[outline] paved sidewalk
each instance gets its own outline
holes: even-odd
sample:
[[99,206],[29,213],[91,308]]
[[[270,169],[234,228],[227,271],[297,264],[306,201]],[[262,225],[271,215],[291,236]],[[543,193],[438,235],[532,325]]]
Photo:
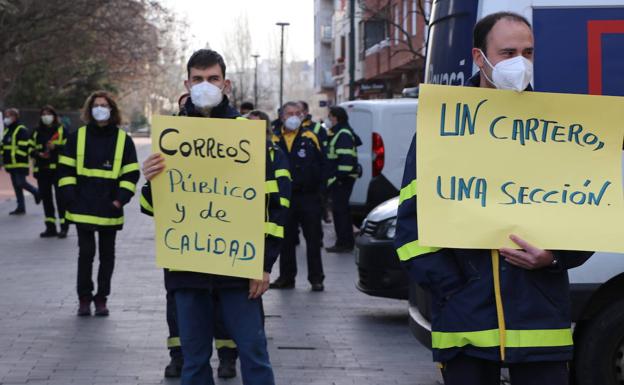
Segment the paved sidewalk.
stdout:
[[[163,380],[163,370],[169,358],[165,345],[167,335],[162,271],[155,266],[152,219],[140,214],[136,197],[126,208],[126,224],[117,241],[117,257],[110,301],[111,316],[107,318],[79,318],[75,316],[77,304],[75,285],[77,262],[77,240],[74,227],[67,239],[39,239],[38,234],[44,229],[42,207],[35,206],[31,196],[27,196],[28,214],[21,217],[10,217],[6,214],[14,208],[14,201],[0,200],[0,384],[103,384],[178,384],[178,380]],[[435,385],[440,379],[429,352],[419,344],[408,331],[407,302],[368,297],[355,289],[356,270],[352,255],[325,254],[326,292],[311,293],[307,282],[305,260],[300,247],[299,252],[300,272],[296,290],[270,291],[265,295],[266,324],[270,353],[278,384],[337,384],[412,384]],[[145,157],[149,149],[145,140],[138,140],[140,158]],[[216,382],[231,385],[241,385],[240,374],[236,379]],[[326,244],[332,244],[332,229],[325,227]]]

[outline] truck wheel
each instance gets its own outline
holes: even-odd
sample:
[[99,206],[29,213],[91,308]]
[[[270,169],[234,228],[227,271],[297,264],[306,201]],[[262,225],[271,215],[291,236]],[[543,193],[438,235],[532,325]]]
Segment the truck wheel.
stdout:
[[576,377],[578,385],[624,385],[624,299],[610,305],[597,315],[583,330],[577,344],[574,364]]

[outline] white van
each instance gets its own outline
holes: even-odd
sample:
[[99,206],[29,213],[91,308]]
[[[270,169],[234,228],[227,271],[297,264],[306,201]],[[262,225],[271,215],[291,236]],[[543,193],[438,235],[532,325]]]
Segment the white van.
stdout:
[[349,117],[349,123],[362,141],[362,145],[357,148],[358,154],[358,161],[362,168],[362,176],[356,180],[350,200],[350,204],[355,224],[359,225],[361,221],[371,209],[388,199],[398,195],[401,185],[404,164],[411,140],[415,132],[418,99],[412,98],[388,99],[351,101],[340,104],[346,111]]

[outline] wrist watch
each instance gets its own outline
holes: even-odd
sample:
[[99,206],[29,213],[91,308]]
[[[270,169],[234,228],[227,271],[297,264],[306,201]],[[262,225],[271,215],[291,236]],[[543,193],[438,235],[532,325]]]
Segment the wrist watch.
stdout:
[[559,260],[553,253],[553,259],[551,263],[551,267],[555,267],[559,266]]

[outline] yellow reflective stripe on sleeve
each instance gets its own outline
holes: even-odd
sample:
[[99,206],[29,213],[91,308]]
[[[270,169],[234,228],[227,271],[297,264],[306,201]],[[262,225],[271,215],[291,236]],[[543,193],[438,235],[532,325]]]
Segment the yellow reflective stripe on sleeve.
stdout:
[[5,169],[22,168],[28,168],[30,164],[26,163],[14,163],[12,164],[8,164],[4,165]]
[[18,155],[23,156],[27,156],[27,152],[20,150],[15,150],[15,153]]
[[333,177],[329,178],[327,182],[327,186],[329,186],[335,182],[336,181],[336,177]]
[[495,305],[496,309],[498,326],[500,331],[499,336],[499,341],[501,361],[505,361],[506,333],[506,328],[503,305],[501,291],[501,286],[499,266],[499,255],[498,250],[492,249],[491,252],[491,257],[493,276],[493,280],[495,299]]
[[292,179],[290,171],[287,169],[277,169],[275,172],[276,179],[277,178],[282,177],[286,177],[290,180]]
[[63,155],[60,155],[58,159],[58,162],[61,164],[71,167],[76,167],[76,159],[71,158]]
[[337,169],[339,170],[337,171],[349,171],[353,170],[353,166],[347,165],[339,165]]
[[79,214],[74,214],[68,211],[65,215],[67,219],[73,222],[78,223],[82,223],[98,225],[105,226],[111,226],[122,225],[124,222],[124,217],[113,218],[101,217]]
[[141,194],[140,201],[140,206],[147,211],[153,214],[153,209],[152,205],[150,205],[146,198],[142,195]]
[[400,260],[402,261],[406,261],[415,257],[428,253],[434,252],[439,250],[442,248],[432,247],[420,246],[419,242],[420,241],[417,240],[407,243],[400,247],[396,250]]
[[227,348],[233,349],[238,348],[236,344],[233,340],[229,339],[226,340],[222,339],[215,339],[215,347],[216,349]]
[[351,149],[336,149],[335,152],[335,154],[340,155],[348,155],[357,156],[357,152],[355,150]]
[[283,238],[284,234],[284,230],[283,227],[271,222],[265,222],[265,234],[274,236],[278,238]]
[[58,186],[61,187],[68,185],[74,185],[78,182],[77,181],[76,177],[72,177],[70,176],[68,177],[64,177],[60,179],[59,178]]
[[56,218],[54,217],[45,217],[45,222],[47,223],[51,223],[55,224],[56,222]]
[[51,164],[50,163],[49,168],[53,170],[57,169],[57,165],[55,164]]
[[22,141],[17,141],[17,145],[20,146],[24,146],[32,144],[30,140],[20,140]]
[[132,192],[133,193],[135,193],[136,189],[136,187],[134,183],[127,181],[121,181],[120,180],[119,185],[120,188],[124,188]]
[[131,163],[126,165],[122,167],[120,171],[120,175],[123,175],[127,173],[139,170],[139,164],[135,162],[136,163]]
[[413,180],[407,185],[401,189],[400,194],[399,205],[403,202],[410,199],[415,196],[417,195],[417,180]]
[[[572,331],[568,328],[564,329],[549,329],[527,330],[506,330],[507,337],[506,346],[510,348],[556,347],[573,345]],[[500,346],[500,333],[498,329],[491,329],[489,330],[467,332],[442,332],[434,331],[431,333],[432,341],[432,347],[436,349],[443,349],[459,347],[470,345],[477,347],[495,347]]]
[[290,200],[286,198],[280,197],[280,202],[281,206],[288,208],[290,207]]
[[167,348],[173,348],[180,347],[181,345],[180,338],[178,337],[171,337],[167,339]]
[[270,181],[266,181],[265,184],[266,193],[275,193],[279,192],[277,181],[273,180],[268,180]]

